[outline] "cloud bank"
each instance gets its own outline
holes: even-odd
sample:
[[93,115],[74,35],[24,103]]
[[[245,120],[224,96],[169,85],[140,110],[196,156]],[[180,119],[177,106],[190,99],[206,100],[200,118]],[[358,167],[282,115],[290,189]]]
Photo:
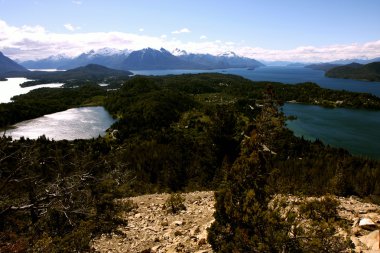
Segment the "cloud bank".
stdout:
[[[13,59],[22,60],[39,59],[48,57],[54,55],[62,54],[73,57],[79,54],[93,49],[95,50],[107,47],[118,49],[138,50],[146,47],[159,48],[163,47],[169,50],[173,50],[179,48],[194,53],[207,53],[216,55],[228,51],[234,51],[237,55],[263,60],[313,62],[330,61],[340,59],[363,58],[374,58],[380,56],[380,40],[365,43],[333,45],[323,47],[307,46],[300,47],[289,50],[279,50],[248,46],[230,41],[226,42],[218,40],[214,41],[208,40],[204,34],[194,41],[185,42],[166,35],[157,37],[145,35],[141,33],[137,34],[118,32],[106,32],[86,33],[77,31],[78,27],[71,25],[66,27],[71,33],[55,33],[47,31],[43,26],[22,26],[18,27],[9,25],[4,21],[0,20],[0,50],[6,55]],[[174,32],[182,33],[191,31],[186,28]]]

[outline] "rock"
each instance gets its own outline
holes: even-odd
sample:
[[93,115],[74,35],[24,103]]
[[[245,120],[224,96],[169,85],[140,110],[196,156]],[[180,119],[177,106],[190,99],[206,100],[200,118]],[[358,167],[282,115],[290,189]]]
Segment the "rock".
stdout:
[[183,221],[174,221],[172,224],[172,225],[179,226],[183,225]]
[[196,236],[200,231],[200,227],[198,226],[196,226],[190,230],[190,235],[192,236]]
[[167,220],[165,220],[161,222],[161,226],[168,226],[169,225]]
[[136,217],[137,219],[142,217],[143,216],[139,213],[138,213],[134,215],[135,219]]
[[174,234],[176,236],[180,236],[184,234],[182,232],[178,230],[179,231],[175,231]]
[[157,253],[158,251],[161,247],[161,245],[157,245],[153,247],[152,246],[151,251],[153,253]]
[[359,227],[363,229],[369,230],[373,230],[377,229],[377,225],[369,218],[364,218],[360,219],[359,223]]
[[206,239],[203,238],[199,240],[198,245],[201,246],[207,244],[207,243]]
[[367,235],[363,236],[359,238],[360,242],[364,244],[369,250],[379,250],[379,230],[375,230],[377,231],[373,231]]
[[352,234],[354,234],[356,236],[361,236],[362,235],[362,231],[360,227],[354,227],[352,230]]
[[352,227],[354,227],[358,226],[360,219],[358,218],[354,218],[353,224]]

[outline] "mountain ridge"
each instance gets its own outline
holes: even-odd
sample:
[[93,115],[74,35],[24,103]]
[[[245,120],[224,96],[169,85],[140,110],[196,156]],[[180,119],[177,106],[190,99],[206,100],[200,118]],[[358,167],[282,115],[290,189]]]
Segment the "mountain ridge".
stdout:
[[193,54],[177,48],[171,52],[163,48],[159,49],[147,48],[133,51],[125,50],[120,50],[109,48],[96,50],[92,50],[72,58],[68,57],[56,57],[52,56],[38,60],[21,62],[20,64],[27,68],[34,69],[69,69],[91,64],[97,64],[116,69],[125,70],[141,70],[164,69],[207,69],[230,68],[255,68],[265,65],[254,59],[239,56],[233,52],[229,51],[218,55],[204,54]]
[[1,52],[0,53],[0,76],[1,76],[13,71],[28,71],[27,69],[14,61],[6,56]]

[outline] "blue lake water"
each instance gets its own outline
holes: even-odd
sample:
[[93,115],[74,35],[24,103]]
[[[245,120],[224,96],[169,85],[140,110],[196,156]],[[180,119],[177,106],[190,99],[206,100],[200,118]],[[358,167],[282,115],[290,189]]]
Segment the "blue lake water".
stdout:
[[333,109],[312,105],[286,103],[282,108],[286,116],[293,115],[297,116],[296,120],[287,121],[287,127],[293,131],[296,136],[302,136],[306,139],[312,140],[319,139],[325,143],[335,147],[342,147],[356,155],[367,156],[371,158],[380,159],[380,111],[373,111],[352,109],[336,108]]

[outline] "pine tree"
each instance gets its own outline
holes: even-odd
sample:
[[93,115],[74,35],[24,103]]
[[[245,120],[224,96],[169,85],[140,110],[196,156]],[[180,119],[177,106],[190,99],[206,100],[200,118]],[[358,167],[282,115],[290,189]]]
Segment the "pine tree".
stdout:
[[226,173],[226,177],[221,188],[216,194],[216,204],[215,221],[210,228],[208,240],[216,252],[282,252],[286,244],[287,235],[282,228],[283,224],[279,215],[268,207],[270,199],[270,195],[268,187],[268,180],[270,169],[270,158],[271,152],[264,151],[264,141],[268,136],[271,140],[275,134],[272,130],[283,127],[278,125],[273,113],[277,113],[277,111],[271,103],[266,103],[262,110],[261,114],[257,117],[255,126],[249,138],[243,141],[240,155],[231,167]]

